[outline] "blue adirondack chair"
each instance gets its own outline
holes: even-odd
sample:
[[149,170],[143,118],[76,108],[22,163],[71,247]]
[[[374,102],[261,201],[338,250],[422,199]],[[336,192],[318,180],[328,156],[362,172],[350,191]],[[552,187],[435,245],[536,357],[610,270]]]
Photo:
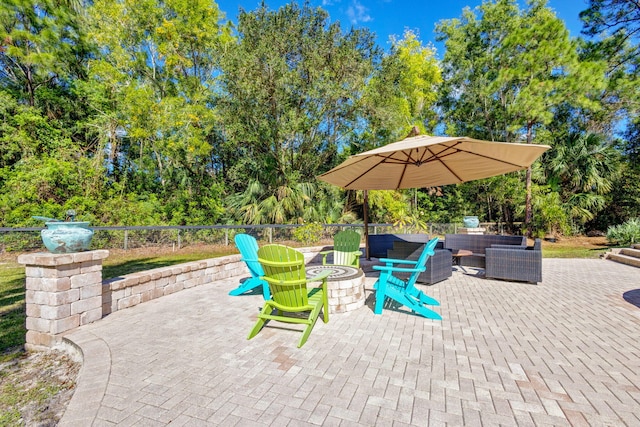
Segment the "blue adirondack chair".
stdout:
[[271,298],[268,283],[261,278],[264,274],[263,268],[258,260],[258,244],[255,238],[247,234],[238,234],[234,236],[234,241],[251,275],[252,276],[242,282],[240,286],[230,291],[228,295],[237,296],[243,294],[261,285],[264,299],[267,300]]
[[[407,307],[414,312],[427,318],[441,320],[442,318],[439,314],[428,308],[424,305],[440,306],[439,302],[416,288],[415,285],[418,275],[426,270],[426,262],[429,256],[434,255],[434,250],[439,238],[433,238],[426,244],[422,253],[417,261],[382,258],[379,260],[386,265],[376,266],[372,268],[381,272],[378,280],[374,285],[376,296],[374,311],[375,314],[381,314],[386,301],[392,300]],[[410,273],[410,276],[405,280],[393,275],[396,273]],[[398,265],[406,265],[409,267],[401,267]]]

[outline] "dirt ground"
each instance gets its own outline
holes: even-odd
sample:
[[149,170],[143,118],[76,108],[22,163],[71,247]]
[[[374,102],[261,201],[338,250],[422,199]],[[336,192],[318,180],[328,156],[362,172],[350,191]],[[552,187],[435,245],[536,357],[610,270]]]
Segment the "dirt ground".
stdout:
[[65,353],[58,351],[29,352],[22,357],[0,365],[0,425],[11,425],[46,427],[55,426],[62,417],[74,393],[76,381],[81,364],[73,360]]

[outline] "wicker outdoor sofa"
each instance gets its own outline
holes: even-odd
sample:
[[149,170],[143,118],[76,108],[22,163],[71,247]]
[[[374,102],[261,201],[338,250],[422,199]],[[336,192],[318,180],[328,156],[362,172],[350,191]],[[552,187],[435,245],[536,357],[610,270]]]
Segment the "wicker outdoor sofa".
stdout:
[[473,251],[473,256],[460,257],[460,265],[484,268],[486,279],[498,279],[536,283],[542,281],[542,256],[540,239],[536,239],[532,247],[527,247],[526,237],[522,236],[480,235],[448,234],[445,237],[444,247],[451,250],[464,249]]
[[496,235],[479,235],[457,234],[445,234],[444,248],[452,251],[459,250],[469,250],[474,254],[471,256],[467,256],[459,258],[459,264],[462,266],[485,268],[485,251],[493,245],[506,245],[523,249],[527,246],[526,236]]
[[[398,259],[417,260],[421,253],[425,245],[429,240],[429,236],[425,234],[379,234],[377,235],[369,235],[369,248],[370,256],[378,258],[387,258]],[[434,255],[429,257],[426,264],[426,271],[420,274],[417,281],[420,283],[433,284],[447,279],[452,276],[452,259],[451,252],[443,248],[443,242],[439,241],[436,247]],[[403,273],[397,273],[401,278]]]

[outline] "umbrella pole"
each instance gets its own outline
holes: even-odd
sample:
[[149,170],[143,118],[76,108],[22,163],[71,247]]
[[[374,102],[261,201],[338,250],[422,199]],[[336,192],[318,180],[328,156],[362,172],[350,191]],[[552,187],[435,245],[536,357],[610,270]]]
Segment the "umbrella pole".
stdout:
[[368,236],[369,238],[368,227],[368,191],[363,189],[364,196],[363,211],[364,227],[365,249],[365,255],[367,260],[370,260],[369,251],[369,243]]

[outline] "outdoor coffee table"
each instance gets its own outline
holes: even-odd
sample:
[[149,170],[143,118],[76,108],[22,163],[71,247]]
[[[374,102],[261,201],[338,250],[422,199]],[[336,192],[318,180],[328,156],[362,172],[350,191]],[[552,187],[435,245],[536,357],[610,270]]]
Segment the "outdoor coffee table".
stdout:
[[459,249],[457,250],[453,250],[452,252],[453,264],[459,266],[466,274],[466,270],[461,264],[461,258],[467,256],[472,256],[473,252],[469,250]]
[[364,306],[365,298],[365,292],[364,288],[365,282],[365,276],[362,269],[349,266],[329,265],[314,265],[306,267],[306,274],[308,279],[320,273],[321,271],[330,270],[331,272],[327,280],[329,309],[329,313],[342,313],[352,311]]

